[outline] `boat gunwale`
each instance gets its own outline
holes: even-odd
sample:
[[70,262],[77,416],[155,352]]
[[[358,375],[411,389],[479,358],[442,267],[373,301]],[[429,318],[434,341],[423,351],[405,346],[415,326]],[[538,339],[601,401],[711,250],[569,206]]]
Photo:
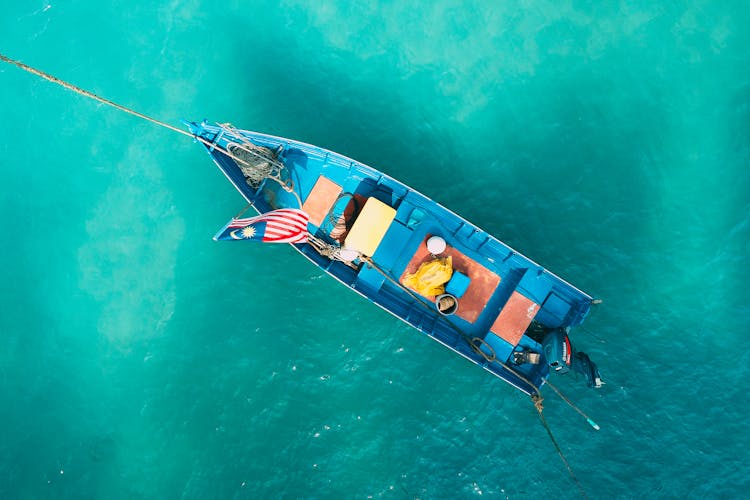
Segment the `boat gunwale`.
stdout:
[[[492,234],[482,229],[442,204],[387,174],[359,161],[337,152],[301,141],[244,129],[232,129],[230,135],[220,136],[223,126],[191,122],[188,125],[196,136],[215,135],[217,145],[229,141],[232,137],[243,138],[262,146],[283,146],[284,150],[298,150],[320,164],[320,169],[327,165],[358,173],[392,191],[395,206],[406,200],[411,205],[433,211],[432,215],[439,221],[444,217],[458,224],[454,237],[456,242],[466,246],[467,238],[458,236],[458,231],[466,227],[486,237],[486,241],[494,241],[493,248],[506,250],[530,268],[534,266],[561,289],[571,301],[571,316],[564,324],[566,329],[581,324],[589,314],[593,298],[582,290],[508,245]],[[530,394],[546,383],[549,372],[536,372],[528,374],[533,381],[525,381],[504,372],[505,362],[483,362],[454,347],[429,330],[389,309],[386,304],[374,300],[380,295],[366,294],[355,287],[356,280],[348,283],[332,269],[323,265],[312,258],[306,246],[291,244],[297,252],[304,256],[314,265],[343,285],[413,328],[421,332],[524,393]],[[223,148],[204,145],[206,151],[225,176],[258,214],[263,213],[255,204],[266,180],[256,188],[238,184],[228,171],[233,165],[226,159],[226,166],[219,155]],[[482,256],[478,249],[466,248]],[[493,264],[495,259],[486,256]],[[303,193],[296,191],[298,198]],[[286,164],[285,158],[280,161]]]
[[[331,155],[337,156],[347,161],[364,168],[377,176],[384,177],[402,187],[406,188],[407,194],[410,192],[417,193],[457,218],[464,223],[477,229],[516,254],[526,259],[535,266],[542,269],[548,274],[578,292],[590,301],[593,301],[593,297],[545,267],[539,264],[524,254],[511,247],[492,234],[473,223],[421,192],[409,186],[385,173],[359,161],[337,152],[324,148],[300,141],[248,130],[242,130],[238,129],[239,132],[244,132],[251,135],[265,137],[280,142],[285,142],[291,144],[296,144],[305,146],[313,151],[322,151]],[[403,195],[402,199],[407,195]]]

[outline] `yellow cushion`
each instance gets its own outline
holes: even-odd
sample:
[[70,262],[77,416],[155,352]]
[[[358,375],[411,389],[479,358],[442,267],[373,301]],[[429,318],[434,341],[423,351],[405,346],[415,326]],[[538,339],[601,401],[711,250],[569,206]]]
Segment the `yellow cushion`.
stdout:
[[367,256],[372,256],[376,250],[395,217],[396,213],[395,209],[374,198],[369,197],[364,206],[346,237],[344,244],[346,248],[354,249]]

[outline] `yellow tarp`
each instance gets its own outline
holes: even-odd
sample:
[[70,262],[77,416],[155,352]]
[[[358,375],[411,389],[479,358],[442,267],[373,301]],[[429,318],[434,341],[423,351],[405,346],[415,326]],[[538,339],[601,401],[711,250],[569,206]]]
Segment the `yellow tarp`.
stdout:
[[424,296],[436,296],[445,293],[445,285],[450,279],[453,273],[452,262],[452,257],[449,256],[445,258],[438,258],[428,262],[422,263],[415,273],[407,275],[403,279],[403,284],[416,291]]

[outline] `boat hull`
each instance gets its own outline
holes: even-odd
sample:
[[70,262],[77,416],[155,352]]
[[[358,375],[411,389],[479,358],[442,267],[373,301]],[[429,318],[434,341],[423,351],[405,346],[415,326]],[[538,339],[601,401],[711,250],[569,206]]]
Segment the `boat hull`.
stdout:
[[[338,153],[301,142],[269,135],[204,123],[187,123],[191,132],[200,138],[214,162],[245,199],[260,214],[280,208],[302,208],[312,213],[308,231],[318,240],[340,247],[352,242],[354,228],[349,222],[363,226],[367,205],[381,207],[379,217],[387,219],[381,235],[372,223],[366,226],[366,238],[378,232],[374,248],[365,247],[371,253],[353,263],[342,262],[322,254],[313,244],[294,244],[295,249],[322,270],[350,289],[421,332],[525,393],[533,395],[544,382],[550,371],[547,362],[517,364],[513,362],[516,352],[545,353],[540,339],[531,334],[532,329],[571,329],[585,320],[592,302],[591,297],[433,200],[379,171]],[[446,316],[437,311],[433,297],[423,296],[404,285],[405,277],[419,269],[419,265],[434,258],[426,247],[427,239],[437,235],[447,243],[447,250],[441,256],[451,256],[454,268],[468,283],[458,300],[458,309],[455,315]],[[275,153],[286,174],[283,184],[268,179],[258,184],[250,183],[238,162],[224,153],[233,143],[248,142]]]

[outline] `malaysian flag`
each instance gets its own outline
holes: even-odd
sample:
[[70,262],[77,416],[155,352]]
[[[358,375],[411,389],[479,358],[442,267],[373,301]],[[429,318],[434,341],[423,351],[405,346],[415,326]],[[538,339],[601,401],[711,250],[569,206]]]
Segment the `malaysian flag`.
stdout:
[[251,218],[233,219],[221,230],[214,236],[214,240],[249,240],[276,243],[302,243],[307,242],[307,227],[309,216],[304,211],[296,209],[279,209]]

